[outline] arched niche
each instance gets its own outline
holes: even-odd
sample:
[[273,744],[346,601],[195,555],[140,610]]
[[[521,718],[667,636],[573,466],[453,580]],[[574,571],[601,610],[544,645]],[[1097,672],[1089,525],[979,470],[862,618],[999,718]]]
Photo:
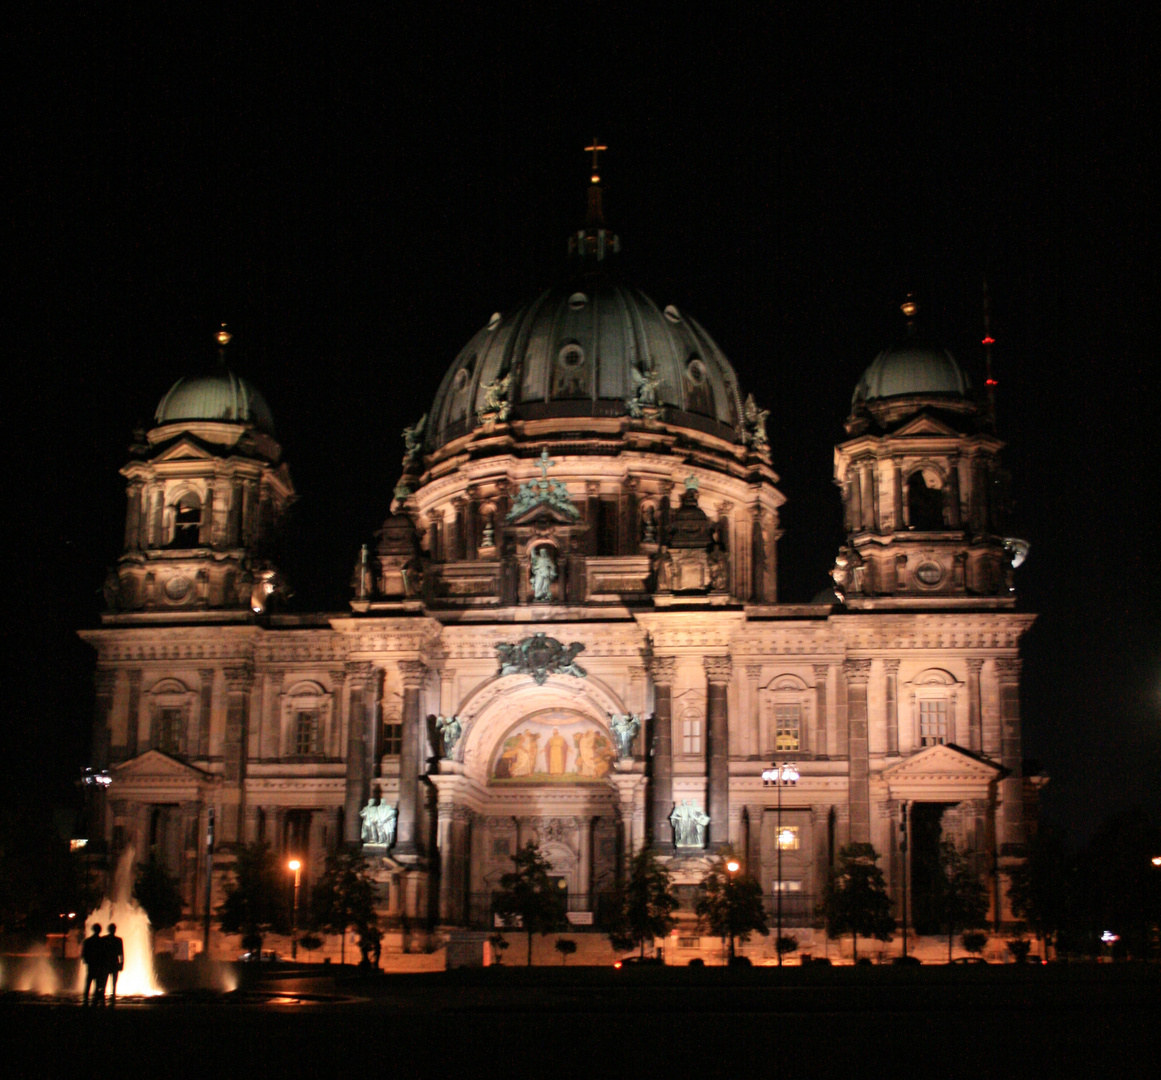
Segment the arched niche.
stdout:
[[544,715],[553,710],[588,721],[608,735],[608,718],[610,714],[625,714],[630,710],[608,686],[592,676],[583,679],[562,675],[551,675],[539,686],[527,675],[519,674],[493,678],[478,688],[461,704],[458,715],[465,729],[463,759],[465,773],[483,784],[488,782],[495,755],[502,752],[501,744],[515,726],[533,715]]
[[782,673],[775,676],[758,691],[761,705],[759,738],[763,756],[801,755],[812,751],[809,733],[813,728],[813,713],[816,695],[814,689],[801,677],[793,673]]
[[606,726],[580,710],[564,707],[548,706],[518,718],[495,742],[488,759],[487,783],[503,785],[548,784],[559,785],[601,783],[612,773],[616,755],[613,739]]

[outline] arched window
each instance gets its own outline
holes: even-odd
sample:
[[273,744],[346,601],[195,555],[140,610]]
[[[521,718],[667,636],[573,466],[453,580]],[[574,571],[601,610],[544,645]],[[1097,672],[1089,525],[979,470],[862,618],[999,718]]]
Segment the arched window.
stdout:
[[173,546],[177,548],[192,548],[200,545],[201,521],[201,501],[195,493],[187,492],[180,497],[174,509],[174,529]]
[[943,507],[943,493],[932,477],[932,484],[922,471],[916,471],[908,480],[908,498],[909,522],[911,529],[923,531],[942,530],[945,526]]

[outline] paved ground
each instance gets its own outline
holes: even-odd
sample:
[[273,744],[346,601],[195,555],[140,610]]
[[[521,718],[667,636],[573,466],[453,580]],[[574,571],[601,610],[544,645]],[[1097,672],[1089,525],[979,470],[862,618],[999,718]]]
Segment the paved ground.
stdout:
[[144,1003],[123,1002],[116,1010],[83,1010],[75,1001],[0,994],[0,1022],[6,1032],[5,1072],[15,1077],[119,1076],[438,1077],[453,1075],[650,1076],[667,1069],[674,1076],[710,1075],[855,1076],[1118,1076],[1152,1072],[1161,1048],[1161,969],[1118,967],[856,969],[731,972],[724,970],[506,969],[433,975],[361,977],[300,971],[246,971],[239,989],[229,996],[189,990]]

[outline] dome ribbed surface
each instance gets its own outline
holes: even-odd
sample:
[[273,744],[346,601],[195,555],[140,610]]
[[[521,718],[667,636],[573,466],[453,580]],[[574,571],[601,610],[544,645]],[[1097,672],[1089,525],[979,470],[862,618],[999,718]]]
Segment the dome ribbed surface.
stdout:
[[547,290],[505,316],[496,316],[470,340],[449,368],[433,402],[426,434],[427,447],[434,448],[477,427],[489,383],[510,373],[509,419],[533,420],[554,417],[615,416],[625,414],[639,387],[633,371],[656,375],[656,405],[663,409],[665,422],[734,439],[742,407],[736,375],[721,350],[697,322],[671,307],[661,310],[647,295],[630,286],[592,279]]
[[274,436],[273,418],[265,399],[250,383],[226,370],[214,374],[180,378],[161,400],[155,412],[155,419],[158,425],[184,421],[198,420],[250,424],[269,435]]
[[865,371],[854,391],[852,403],[909,395],[935,394],[968,397],[972,391],[970,381],[950,352],[937,345],[925,342],[915,337],[909,337],[902,343],[881,352]]

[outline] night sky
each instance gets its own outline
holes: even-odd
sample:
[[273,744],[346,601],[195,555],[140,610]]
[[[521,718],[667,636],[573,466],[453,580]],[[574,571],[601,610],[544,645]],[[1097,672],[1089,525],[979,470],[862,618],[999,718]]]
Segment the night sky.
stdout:
[[53,25],[32,14],[17,30],[6,171],[15,179],[7,384],[7,711],[0,740],[6,799],[67,800],[88,747],[92,659],[74,631],[97,623],[104,570],[121,552],[127,443],[176,378],[214,365],[213,331],[225,319],[235,334],[229,364],[265,393],[299,494],[286,563],[299,610],[344,610],[355,553],[385,517],[402,455],[401,429],[426,411],[444,369],[494,310],[507,311],[561,271],[567,233],[583,224],[588,140],[600,135],[607,220],[621,236],[629,276],[661,306],[672,303],[699,319],[733,362],[744,390],[770,409],[771,451],[784,495],[780,599],[802,602],[824,587],[842,533],[832,455],[856,380],[875,354],[903,332],[898,303],[915,290],[925,323],[982,382],[981,280],[991,285],[1001,432],[1030,558],[1016,575],[1021,608],[1040,615],[1025,644],[1024,751],[1050,774],[1046,812],[1080,838],[1110,811],[1140,801],[1156,819],[1161,788],[1161,647],[1156,560],[1146,542],[1147,506],[1158,504],[1154,351],[1157,292],[1152,191],[1157,163],[1148,44],[1157,27],[1093,15],[1065,24],[1012,11],[1023,5],[902,5],[883,23],[811,9],[810,17],[625,12],[627,6],[580,3],[496,8],[369,5],[341,18],[300,17],[276,4],[260,15],[157,14],[155,5],[126,4]]

